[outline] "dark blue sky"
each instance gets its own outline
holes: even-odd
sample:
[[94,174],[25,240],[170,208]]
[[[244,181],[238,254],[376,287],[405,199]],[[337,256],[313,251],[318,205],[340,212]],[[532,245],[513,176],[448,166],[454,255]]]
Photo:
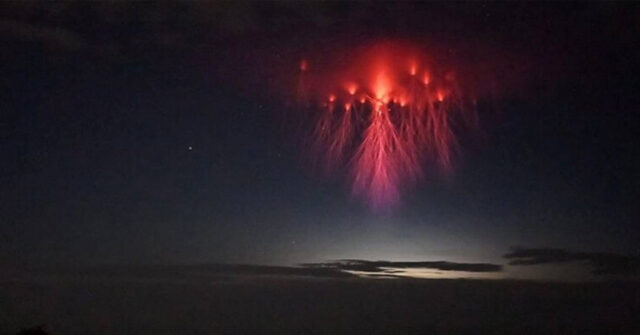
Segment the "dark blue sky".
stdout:
[[[313,4],[174,5],[96,6],[77,2],[65,7],[7,5],[0,19],[2,46],[2,93],[0,121],[0,249],[3,262],[134,262],[138,263],[225,262],[288,264],[342,258],[405,260],[440,260],[505,263],[501,256],[514,246],[542,247],[637,254],[640,237],[637,206],[640,170],[638,144],[638,50],[632,42],[638,38],[638,6],[630,4],[466,4],[451,5]],[[404,195],[403,203],[392,213],[374,214],[352,199],[340,179],[327,180],[314,175],[302,161],[296,137],[284,133],[279,116],[286,103],[271,91],[271,79],[263,69],[296,60],[312,45],[392,36],[433,39],[463,50],[475,49],[477,59],[492,59],[499,76],[520,75],[496,97],[481,100],[482,134],[463,138],[462,154],[451,178],[434,177]],[[389,14],[379,14],[382,5]]]

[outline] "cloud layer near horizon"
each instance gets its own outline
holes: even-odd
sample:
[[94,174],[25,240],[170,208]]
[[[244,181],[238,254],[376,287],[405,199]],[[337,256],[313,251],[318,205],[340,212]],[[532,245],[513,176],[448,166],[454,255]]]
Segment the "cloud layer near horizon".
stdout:
[[564,249],[544,248],[514,248],[503,257],[510,260],[508,264],[514,266],[522,266],[539,265],[556,263],[579,262],[585,262],[593,267],[593,274],[598,275],[629,276],[640,275],[640,257],[623,255],[611,253],[593,252],[572,252]]
[[442,271],[484,272],[498,272],[502,271],[502,265],[486,263],[460,263],[444,261],[380,261],[372,261],[353,259],[346,259],[329,262],[319,263],[313,263],[301,264],[305,267],[310,268],[325,268],[347,271],[374,272],[394,273],[400,271],[397,269],[430,269]]

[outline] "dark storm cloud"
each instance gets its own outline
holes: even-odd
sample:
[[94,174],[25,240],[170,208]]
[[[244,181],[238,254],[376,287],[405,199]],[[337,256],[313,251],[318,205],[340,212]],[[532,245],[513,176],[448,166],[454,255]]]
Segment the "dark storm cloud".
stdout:
[[286,30],[296,25],[304,24],[306,28],[313,27],[326,27],[332,23],[325,12],[328,6],[320,3],[299,4],[291,3],[276,3],[264,4],[240,1],[218,2],[172,2],[162,1],[130,2],[110,1],[106,2],[66,1],[62,3],[52,2],[9,2],[0,4],[0,34],[14,38],[33,40],[41,40],[70,47],[79,47],[82,39],[91,44],[117,44],[134,48],[154,46],[170,47],[204,45],[221,38],[234,38],[248,34],[261,34]]
[[24,277],[56,276],[90,278],[135,279],[191,280],[196,279],[218,279],[242,277],[259,277],[263,276],[292,277],[335,278],[355,278],[356,276],[336,269],[328,268],[318,268],[232,264],[201,264],[199,265],[110,265],[88,266],[55,266],[23,268],[12,271],[13,276]]
[[351,271],[372,272],[368,277],[391,278],[405,278],[395,274],[402,274],[404,269],[431,269],[443,271],[486,272],[498,272],[502,270],[502,265],[475,263],[457,263],[441,261],[433,262],[402,262],[380,261],[350,260],[340,260],[334,262],[301,264],[301,267],[287,266],[273,266],[238,264],[208,264],[186,265],[107,265],[85,266],[40,266],[20,268],[16,268],[10,271],[11,277],[18,278],[39,278],[43,277],[130,280],[145,280],[149,279],[158,280],[180,281],[228,279],[237,278],[255,278],[267,276],[271,277],[294,278],[302,277],[313,278],[361,278],[345,271]]
[[67,29],[59,27],[53,27],[42,25],[38,25],[7,19],[0,19],[0,36],[10,39],[39,42],[43,43],[50,46],[73,50],[81,48],[84,43],[82,38],[76,33]]
[[502,269],[502,265],[486,263],[459,263],[443,261],[417,261],[413,262],[383,261],[372,261],[349,259],[322,263],[313,263],[301,264],[305,267],[310,268],[335,269],[349,271],[374,272],[382,272],[392,274],[404,271],[398,269],[431,269],[445,271],[482,272],[500,272]]
[[515,248],[511,251],[503,256],[510,260],[509,265],[521,266],[573,262],[586,262],[593,267],[593,273],[597,275],[616,275],[623,276],[640,275],[640,257],[623,255],[611,253],[585,252],[573,252],[562,249],[544,248]]
[[314,268],[307,268],[280,266],[242,265],[244,264],[213,264],[215,265],[184,266],[188,269],[203,271],[214,274],[256,275],[294,276],[322,277],[329,278],[343,278],[354,277],[350,274],[332,269]]

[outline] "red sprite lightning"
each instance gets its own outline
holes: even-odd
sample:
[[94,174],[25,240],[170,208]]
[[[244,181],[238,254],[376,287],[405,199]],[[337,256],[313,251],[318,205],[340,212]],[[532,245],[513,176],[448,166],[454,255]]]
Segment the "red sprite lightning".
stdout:
[[354,65],[338,66],[336,70],[320,69],[314,73],[312,61],[305,59],[299,63],[300,76],[298,94],[306,99],[314,95],[319,114],[314,123],[313,140],[314,154],[324,161],[323,168],[330,170],[341,164],[349,164],[353,195],[365,200],[372,209],[377,210],[391,207],[399,201],[401,189],[409,183],[418,180],[423,174],[423,164],[428,161],[435,162],[446,172],[451,170],[452,155],[456,142],[451,122],[467,113],[453,72],[440,72],[436,67],[406,48],[387,43],[361,49],[352,59],[357,60]]

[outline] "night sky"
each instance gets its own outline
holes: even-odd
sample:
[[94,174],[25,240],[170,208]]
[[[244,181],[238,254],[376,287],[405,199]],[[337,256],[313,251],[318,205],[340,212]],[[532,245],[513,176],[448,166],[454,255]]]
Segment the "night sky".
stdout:
[[[328,3],[97,3],[83,1],[64,3],[3,3],[0,8],[0,74],[0,263],[5,264],[46,263],[102,264],[107,263],[234,263],[290,265],[339,259],[508,263],[503,256],[515,248],[551,248],[577,252],[600,252],[632,256],[640,254],[639,210],[640,152],[638,145],[640,6],[630,3],[547,4],[463,3],[454,4]],[[287,104],[287,85],[299,61],[317,46],[336,50],[380,38],[429,40],[472,65],[477,59],[489,64],[497,84],[495,92],[479,98],[480,132],[461,136],[461,150],[451,176],[432,175],[403,194],[401,204],[391,212],[375,213],[351,197],[340,175],[328,179],[312,171],[303,159],[302,130],[283,122],[283,113],[302,113]]]

